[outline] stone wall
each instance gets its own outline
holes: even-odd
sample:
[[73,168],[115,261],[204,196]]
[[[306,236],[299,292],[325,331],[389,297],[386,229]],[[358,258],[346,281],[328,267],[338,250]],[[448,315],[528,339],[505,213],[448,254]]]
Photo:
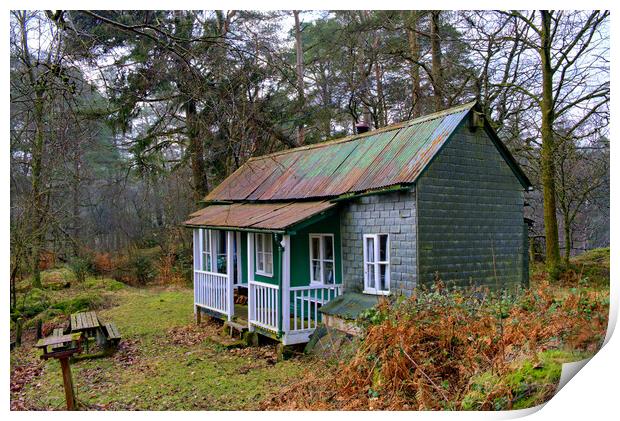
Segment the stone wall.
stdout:
[[404,294],[409,296],[416,285],[416,213],[415,190],[380,194],[362,197],[344,205],[341,211],[341,231],[344,291],[362,291],[364,283],[363,260],[363,234],[390,234],[390,289],[393,294]]

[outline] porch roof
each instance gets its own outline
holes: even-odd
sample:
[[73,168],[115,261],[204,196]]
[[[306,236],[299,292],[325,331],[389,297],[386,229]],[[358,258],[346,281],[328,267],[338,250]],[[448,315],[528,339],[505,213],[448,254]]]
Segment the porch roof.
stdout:
[[313,201],[295,202],[289,201],[276,203],[238,203],[210,205],[191,214],[190,219],[184,222],[185,226],[194,227],[238,228],[250,230],[284,231],[288,228],[298,224],[318,214],[337,206],[337,204],[326,201]]

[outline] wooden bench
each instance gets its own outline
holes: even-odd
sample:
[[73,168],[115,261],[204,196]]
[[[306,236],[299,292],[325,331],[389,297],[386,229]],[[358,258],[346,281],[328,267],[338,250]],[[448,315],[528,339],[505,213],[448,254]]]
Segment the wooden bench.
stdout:
[[113,322],[109,322],[104,324],[103,328],[106,339],[109,343],[115,346],[120,342],[121,336],[121,335],[117,327]]

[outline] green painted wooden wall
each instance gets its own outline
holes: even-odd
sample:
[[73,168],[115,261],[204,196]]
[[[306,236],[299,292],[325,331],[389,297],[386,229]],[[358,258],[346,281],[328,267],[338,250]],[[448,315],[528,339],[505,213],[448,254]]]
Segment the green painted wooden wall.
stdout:
[[309,235],[316,233],[329,233],[334,235],[335,270],[334,277],[337,284],[342,282],[341,240],[340,235],[340,220],[339,213],[334,212],[311,225],[305,227],[291,236],[291,286],[305,286],[310,284],[310,266]]

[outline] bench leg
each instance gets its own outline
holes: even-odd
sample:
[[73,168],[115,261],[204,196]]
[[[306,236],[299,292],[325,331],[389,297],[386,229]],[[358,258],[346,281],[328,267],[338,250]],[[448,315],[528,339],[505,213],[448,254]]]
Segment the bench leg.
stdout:
[[67,409],[68,410],[72,410],[76,409],[76,403],[71,372],[69,364],[69,357],[63,357],[65,358],[60,358],[60,362],[62,371],[64,387]]

